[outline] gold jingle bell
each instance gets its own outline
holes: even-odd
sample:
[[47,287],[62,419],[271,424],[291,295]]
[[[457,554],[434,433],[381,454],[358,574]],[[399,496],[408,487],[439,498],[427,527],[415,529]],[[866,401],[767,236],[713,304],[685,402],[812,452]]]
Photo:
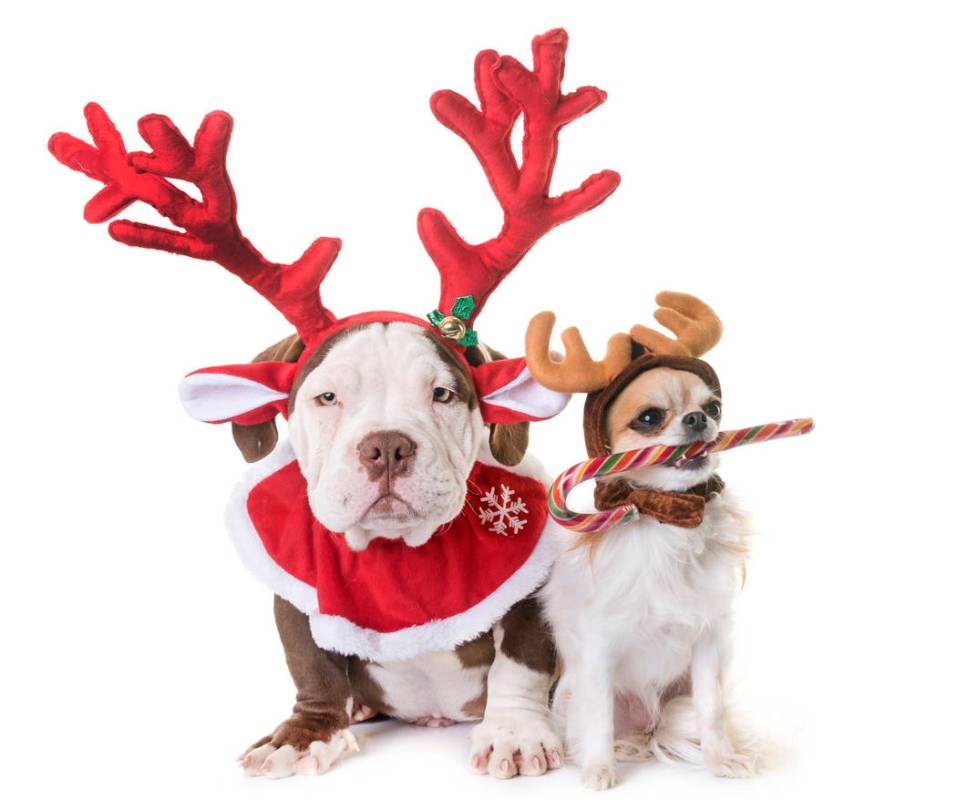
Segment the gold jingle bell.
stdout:
[[443,337],[456,341],[462,339],[465,335],[467,331],[467,326],[462,320],[454,316],[445,316],[437,326],[439,331]]

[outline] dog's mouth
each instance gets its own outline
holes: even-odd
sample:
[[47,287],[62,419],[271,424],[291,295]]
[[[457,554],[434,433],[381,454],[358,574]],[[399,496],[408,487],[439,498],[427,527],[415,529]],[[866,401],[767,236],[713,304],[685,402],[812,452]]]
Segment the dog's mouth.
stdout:
[[[689,458],[680,459],[676,463],[664,465],[668,468],[686,471],[694,471],[702,469],[709,465],[710,453],[700,455]],[[681,444],[687,445],[704,442],[709,443],[716,439],[717,435],[707,439],[690,438]]]
[[679,462],[669,466],[676,469],[692,471],[700,469],[707,465],[709,457],[708,455],[699,455]]
[[416,518],[417,514],[408,502],[394,491],[388,491],[381,494],[369,507],[363,516],[364,521],[382,522],[387,521],[397,523],[406,523]]

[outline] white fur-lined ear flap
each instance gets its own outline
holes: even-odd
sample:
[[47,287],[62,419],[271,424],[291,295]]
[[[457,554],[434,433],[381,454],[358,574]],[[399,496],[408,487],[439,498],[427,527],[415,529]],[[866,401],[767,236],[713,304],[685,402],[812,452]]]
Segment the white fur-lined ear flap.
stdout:
[[276,362],[259,362],[257,363],[206,368],[191,373],[184,378],[179,387],[180,399],[188,414],[195,419],[214,424],[233,422],[245,425],[259,424],[287,411],[289,393],[298,365],[294,363]]
[[531,375],[524,358],[516,358],[489,362],[473,368],[473,377],[481,399],[480,404],[483,419],[490,424],[509,424],[547,419],[555,416],[563,410],[569,402],[571,395],[546,388]]

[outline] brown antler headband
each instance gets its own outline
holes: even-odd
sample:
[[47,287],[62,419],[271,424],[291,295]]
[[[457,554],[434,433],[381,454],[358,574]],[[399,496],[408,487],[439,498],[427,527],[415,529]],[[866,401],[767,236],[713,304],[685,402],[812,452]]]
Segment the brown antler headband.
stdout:
[[529,322],[526,337],[526,360],[531,373],[540,384],[557,391],[586,393],[602,389],[632,361],[632,342],[636,342],[651,352],[661,355],[698,358],[716,345],[722,335],[722,324],[712,308],[692,295],[663,290],[655,297],[659,307],[654,314],[656,320],[675,334],[674,339],[642,325],[634,325],[629,334],[615,334],[609,341],[605,357],[597,363],[589,354],[578,329],[573,327],[563,331],[562,338],[567,353],[561,362],[552,358],[548,348],[556,316],[551,312],[541,312]]

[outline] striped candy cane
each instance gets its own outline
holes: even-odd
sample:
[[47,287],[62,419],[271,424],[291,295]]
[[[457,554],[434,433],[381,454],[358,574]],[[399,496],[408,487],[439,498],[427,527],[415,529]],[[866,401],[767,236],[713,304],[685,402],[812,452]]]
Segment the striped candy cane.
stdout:
[[586,481],[636,468],[657,465],[677,465],[692,458],[773,439],[793,437],[809,433],[815,427],[812,419],[804,418],[719,433],[715,441],[673,446],[657,445],[590,459],[570,467],[558,476],[551,486],[548,499],[550,515],[564,528],[583,533],[595,533],[604,531],[636,517],[639,511],[632,504],[594,513],[578,513],[568,509],[566,503],[568,495],[574,487]]

